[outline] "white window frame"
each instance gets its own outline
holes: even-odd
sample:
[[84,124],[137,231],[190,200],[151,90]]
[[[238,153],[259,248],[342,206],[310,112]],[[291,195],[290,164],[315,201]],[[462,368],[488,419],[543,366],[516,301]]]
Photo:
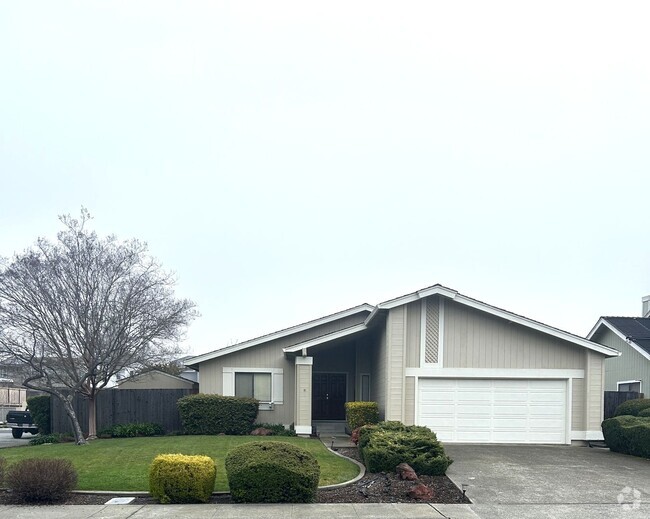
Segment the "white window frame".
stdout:
[[643,393],[643,384],[641,380],[629,380],[625,381],[618,381],[617,384],[617,391],[620,391],[620,385],[625,384],[631,384],[638,383],[639,385],[639,393]]
[[260,402],[260,409],[272,409],[272,405],[283,405],[283,368],[260,368],[238,367],[223,367],[223,382],[222,386],[224,396],[235,396],[235,373],[266,373],[271,375],[271,402]]

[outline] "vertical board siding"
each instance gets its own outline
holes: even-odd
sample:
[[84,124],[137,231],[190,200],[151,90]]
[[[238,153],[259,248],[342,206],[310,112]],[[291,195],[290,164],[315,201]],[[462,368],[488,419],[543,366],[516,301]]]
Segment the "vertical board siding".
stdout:
[[425,363],[438,363],[439,339],[439,309],[440,301],[438,297],[430,297],[425,300],[426,308],[426,331],[425,354]]
[[407,305],[407,310],[406,349],[406,367],[412,368],[416,368],[420,367],[421,336],[421,305],[420,300]]
[[583,348],[565,341],[560,340],[482,312],[447,300],[445,306],[444,341],[444,367],[467,368],[500,368],[521,369],[540,368],[545,369],[560,368],[583,369],[584,365]]
[[650,392],[650,361],[630,345],[623,340],[610,330],[605,328],[599,333],[594,336],[592,340],[615,349],[622,352],[622,356],[605,359],[605,391],[618,391],[617,382],[629,380],[640,380],[642,383],[641,391],[645,393]]
[[415,415],[416,411],[415,406],[415,377],[406,377],[404,390],[405,394],[404,419],[404,425],[415,425]]
[[[151,422],[160,424],[166,432],[181,431],[182,426],[176,402],[179,398],[195,393],[195,391],[184,389],[160,389],[142,390],[108,389],[102,391],[97,395],[96,404],[96,413],[97,431],[119,424],[138,422]],[[51,398],[51,419],[53,432],[68,433],[74,432],[59,398]],[[87,398],[75,394],[73,405],[84,434],[88,434],[88,419]]]
[[389,311],[387,326],[388,344],[388,371],[388,382],[386,408],[386,420],[403,420],[403,405],[405,365],[405,338],[406,316],[406,306],[400,306]]
[[572,379],[572,418],[571,431],[586,431],[585,416],[585,403],[586,399],[584,379]]
[[588,374],[586,377],[588,388],[587,417],[588,415],[587,430],[593,431],[601,429],[601,423],[603,419],[604,396],[603,379],[603,371],[604,357],[598,353],[592,352],[587,352],[588,358]]

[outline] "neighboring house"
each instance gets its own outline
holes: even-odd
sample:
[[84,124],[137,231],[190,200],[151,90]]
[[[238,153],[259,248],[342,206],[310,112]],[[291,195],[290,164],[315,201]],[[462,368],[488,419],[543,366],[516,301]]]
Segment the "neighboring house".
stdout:
[[186,360],[186,365],[200,370],[200,392],[254,397],[261,401],[259,422],[294,424],[297,434],[310,434],[314,424],[344,419],[345,401],[368,400],[378,402],[382,419],[429,426],[444,442],[569,444],[574,440],[603,439],[600,427],[603,414],[603,361],[620,353],[611,348],[468,297],[443,286],[437,285],[372,306],[365,304]]
[[646,394],[650,393],[650,316],[647,306],[650,301],[650,296],[643,298],[643,317],[601,317],[588,335],[588,339],[621,351],[621,356],[609,359],[605,362],[605,391],[632,391]]
[[198,390],[198,383],[179,376],[172,375],[159,370],[151,370],[120,380],[114,387],[117,389],[194,389]]

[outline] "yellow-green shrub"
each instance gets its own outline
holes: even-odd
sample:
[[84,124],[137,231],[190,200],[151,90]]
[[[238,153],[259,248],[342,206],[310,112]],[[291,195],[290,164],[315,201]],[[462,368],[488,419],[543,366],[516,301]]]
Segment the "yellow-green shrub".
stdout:
[[216,477],[216,467],[214,461],[209,456],[190,456],[179,454],[161,454],[156,457],[150,466],[149,475],[150,494],[161,503],[185,503],[208,502],[213,491]]
[[374,424],[379,423],[379,412],[377,402],[357,401],[354,401],[345,403],[346,419],[349,429],[353,430],[365,425]]

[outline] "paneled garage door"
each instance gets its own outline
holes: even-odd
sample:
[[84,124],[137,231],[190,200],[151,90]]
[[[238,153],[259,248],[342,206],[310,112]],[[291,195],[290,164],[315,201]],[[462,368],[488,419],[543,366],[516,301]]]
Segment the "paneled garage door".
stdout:
[[431,379],[419,378],[418,424],[430,427],[442,442],[491,443],[522,443],[561,444],[566,443],[566,400],[567,382],[563,380],[466,379]]

